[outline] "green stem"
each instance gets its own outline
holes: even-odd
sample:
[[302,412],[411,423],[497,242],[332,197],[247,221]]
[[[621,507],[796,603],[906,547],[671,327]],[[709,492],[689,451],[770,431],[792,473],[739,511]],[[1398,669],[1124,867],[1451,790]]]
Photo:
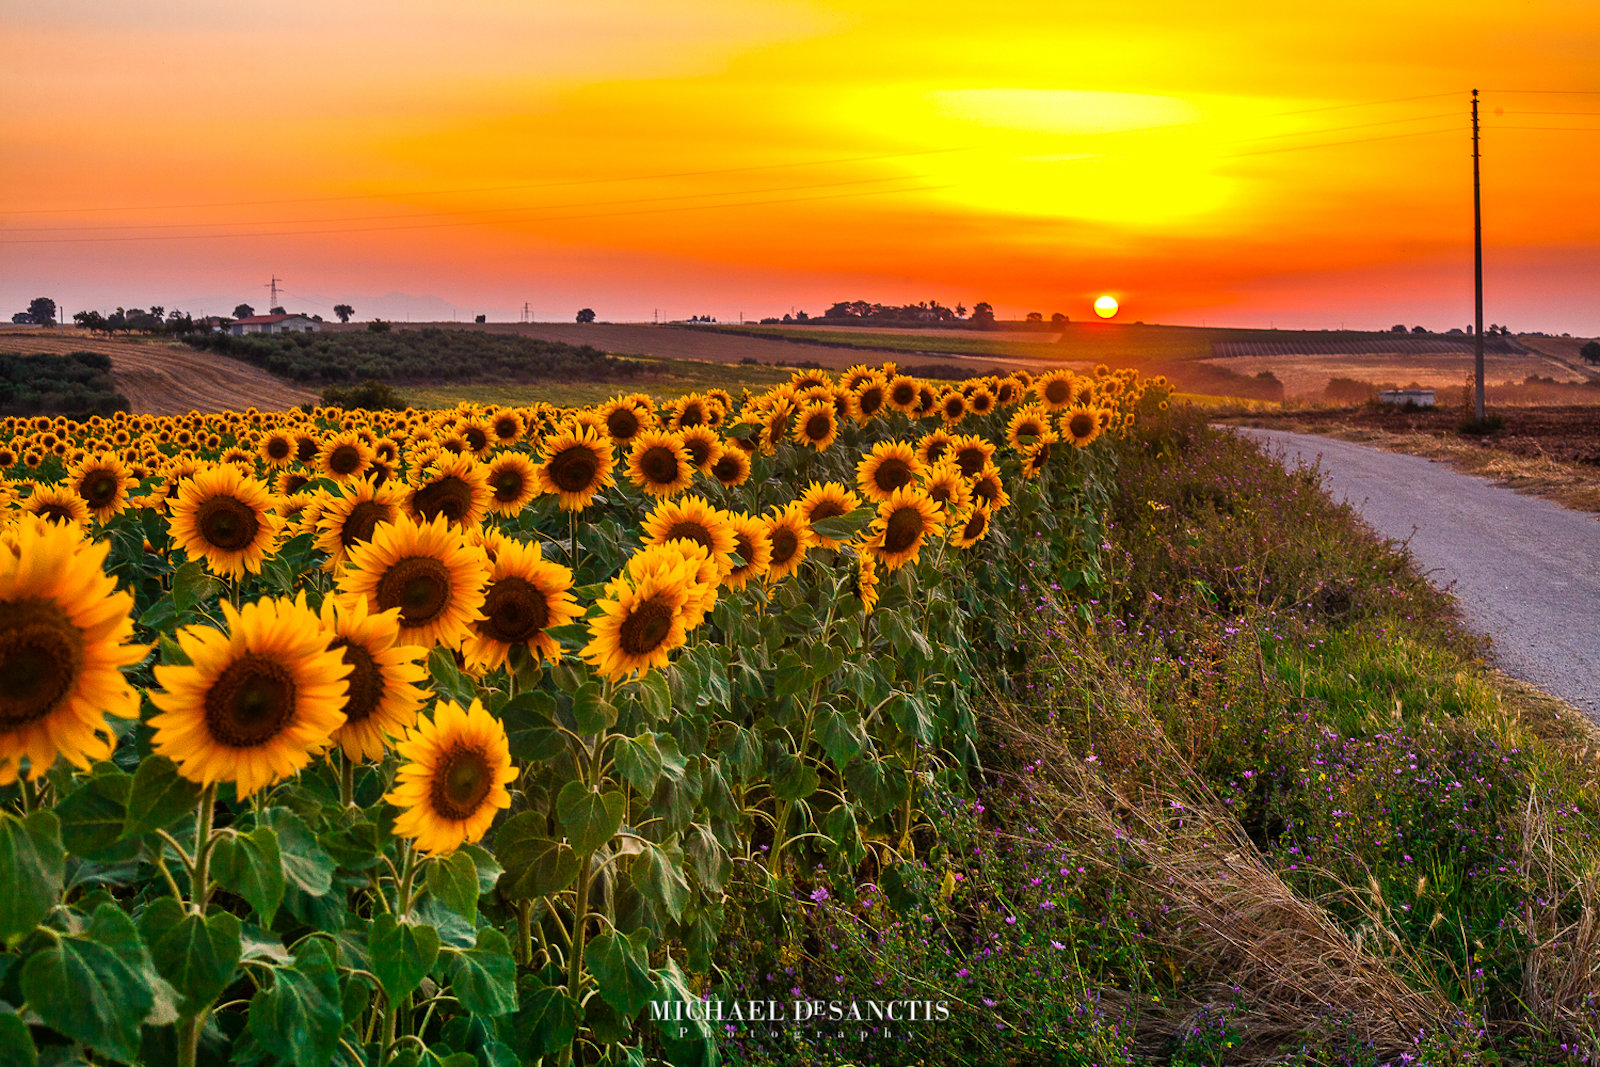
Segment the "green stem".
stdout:
[[416,860],[416,851],[409,841],[401,844],[404,853],[401,872],[397,888],[397,899],[396,916],[401,919],[408,914],[412,901],[412,893],[414,877],[418,867]]
[[204,788],[197,812],[195,853],[190,892],[192,907],[197,914],[204,915],[210,892],[209,863],[213,840],[213,826],[216,791],[215,783]]
[[518,929],[519,933],[518,946],[518,964],[525,967],[531,966],[532,952],[531,912],[532,906],[532,900],[520,900],[517,905]]
[[347,753],[341,753],[340,797],[342,805],[346,807],[355,807],[354,795],[355,762]]

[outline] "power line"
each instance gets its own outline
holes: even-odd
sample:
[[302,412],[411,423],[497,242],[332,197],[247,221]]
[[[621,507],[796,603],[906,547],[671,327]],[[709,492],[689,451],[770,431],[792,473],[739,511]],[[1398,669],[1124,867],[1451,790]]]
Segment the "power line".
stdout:
[[1494,124],[1487,128],[1495,130],[1536,130],[1582,132],[1600,132],[1600,126],[1592,127],[1560,127],[1538,126],[1503,125]]
[[1239,158],[1267,154],[1333,147],[1439,134],[1460,132],[1457,126],[1433,130],[1417,131],[1406,133],[1308,145],[1286,146],[1233,154],[1220,157],[1226,159]]
[[1277,113],[1278,116],[1284,116],[1313,113],[1332,110],[1347,109],[1388,104],[1440,98],[1459,95],[1459,89],[1445,92],[1416,96],[1357,102],[1296,110]]
[[1561,95],[1600,95],[1600,90],[1563,90],[1541,89],[1491,89],[1482,91],[1488,93]]
[[1455,112],[1446,112],[1420,116],[1383,120],[1340,127],[1315,130],[1289,132],[1265,135],[1258,137],[1241,139],[1230,143],[1247,143],[1262,140],[1288,137],[1317,135],[1400,123],[1457,117]]

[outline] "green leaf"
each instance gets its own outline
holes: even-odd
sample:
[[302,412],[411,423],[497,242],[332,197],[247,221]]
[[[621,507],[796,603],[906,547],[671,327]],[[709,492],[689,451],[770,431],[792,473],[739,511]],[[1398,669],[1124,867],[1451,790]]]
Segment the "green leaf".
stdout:
[[181,613],[189,611],[198,605],[219,597],[224,590],[223,583],[206,573],[201,560],[191,560],[178,567],[172,575],[172,598],[177,611]]
[[813,679],[808,665],[795,651],[788,651],[783,654],[775,668],[774,677],[774,694],[778,699],[794,696],[807,690]]
[[0,813],[0,888],[0,940],[12,945],[33,931],[52,909],[63,890],[66,854],[61,841],[59,820],[54,813],[38,811],[22,819]]
[[0,1006],[0,1062],[17,1067],[36,1067],[38,1061],[36,1049],[28,1027],[10,1006]]
[[592,939],[584,949],[584,960],[597,983],[600,997],[624,1016],[630,1018],[636,1015],[649,1001],[654,985],[649,963],[650,931],[642,928],[625,938],[613,930]]
[[165,897],[153,902],[140,917],[140,927],[145,943],[149,946],[156,970],[184,998],[179,1011],[186,1016],[193,1016],[212,1003],[230,984],[242,955],[242,934],[240,921],[230,913],[219,911],[207,917],[188,912],[173,898]]
[[837,710],[830,707],[818,711],[815,728],[817,738],[835,768],[842,770],[862,752],[867,741],[856,723]]
[[247,833],[222,838],[212,848],[212,872],[216,884],[244,898],[261,918],[263,925],[269,925],[284,897],[285,880],[277,837],[273,828],[262,826]]
[[141,1025],[154,1006],[155,973],[149,955],[132,921],[113,903],[99,905],[83,935],[61,938],[28,958],[21,975],[21,988],[29,1006],[47,1026],[105,1056],[128,1064],[138,1060]]
[[590,681],[583,684],[573,695],[572,714],[579,733],[586,736],[599,733],[615,724],[617,720],[617,709],[604,698],[604,686],[599,681]]
[[662,1004],[664,1009],[656,1022],[658,1032],[668,1053],[667,1060],[675,1067],[712,1067],[719,1062],[716,1040],[708,1022],[689,1013],[686,1006],[698,1002],[676,961],[669,956],[664,967],[657,972],[656,992],[651,1002]]
[[457,702],[463,707],[468,707],[476,695],[476,690],[470,678],[463,674],[456,664],[453,652],[446,648],[441,647],[433,649],[428,658],[427,665],[436,692]]
[[550,1054],[569,1048],[577,1032],[580,1008],[568,994],[564,986],[547,984],[537,976],[526,974],[518,984],[519,1009],[515,1019],[515,1027],[523,1052],[531,1062]]
[[160,653],[158,662],[168,665],[190,665],[190,660],[175,639],[169,633],[162,633],[158,640]]
[[573,849],[579,856],[587,856],[611,839],[620,828],[627,803],[621,792],[613,791],[602,794],[578,781],[570,781],[562,788],[557,798],[557,815]]
[[686,852],[699,883],[714,893],[721,892],[733,862],[716,838],[709,826],[703,823],[692,825],[687,832],[684,843]]
[[138,841],[124,841],[122,835],[132,777],[107,763],[96,766],[95,772],[53,809],[61,821],[61,837],[66,850],[74,856],[95,861],[126,860],[138,852]]
[[283,874],[288,882],[311,896],[323,896],[331,889],[335,863],[300,817],[286,808],[276,807],[267,810],[262,817],[265,824],[271,827],[276,834],[281,857]]
[[579,861],[570,846],[546,837],[546,818],[538,812],[524,811],[507,820],[496,834],[494,842],[494,856],[506,870],[502,880],[502,892],[515,899],[527,899],[556,894],[571,884],[579,871]]
[[447,856],[437,857],[428,863],[426,870],[426,884],[430,893],[446,907],[457,914],[470,917],[476,914],[479,894],[478,872],[472,857],[463,851],[457,851]]
[[507,730],[510,752],[517,759],[532,762],[540,762],[554,758],[565,750],[565,738],[554,722],[556,702],[548,693],[536,690],[518,694],[501,708],[499,715]]
[[847,541],[867,526],[876,515],[876,508],[861,507],[844,514],[815,521],[810,524],[813,531],[828,540]]
[[440,951],[439,932],[430,926],[397,921],[391,913],[381,913],[374,919],[369,944],[374,972],[383,988],[391,1007],[397,1005],[402,997],[416,989],[432,967]]
[[820,787],[820,777],[815,768],[807,761],[790,752],[783,745],[769,745],[769,771],[772,793],[778,800],[790,802],[808,797]]
[[625,738],[617,741],[612,754],[619,773],[638,791],[648,796],[652,793],[662,773],[663,765],[662,756],[653,733],[645,731],[632,738]]
[[668,681],[660,672],[652,671],[637,683],[637,691],[641,705],[648,716],[655,721],[666,718],[671,712],[671,693]]
[[128,798],[126,821],[123,832],[129,836],[140,835],[168,827],[186,815],[193,817],[201,792],[199,786],[180,776],[173,761],[164,756],[150,755],[141,761],[133,777],[132,788]]
[[576,693],[583,683],[586,672],[583,662],[570,657],[563,657],[561,660],[550,665],[550,675],[560,689],[569,693]]
[[476,945],[470,950],[449,950],[444,956],[444,972],[450,984],[452,993],[469,1012],[477,1016],[496,1017],[517,1009],[516,967],[507,938],[492,926],[478,930]]
[[276,969],[271,989],[257,989],[247,1014],[249,1032],[260,1045],[294,1067],[326,1067],[331,1062],[343,1025],[342,1003],[336,970],[321,937],[304,939],[296,953],[294,966]]
[[641,895],[664,909],[675,920],[680,918],[689,898],[690,890],[684,871],[684,854],[673,838],[662,845],[647,842],[632,862],[631,877],[634,885]]

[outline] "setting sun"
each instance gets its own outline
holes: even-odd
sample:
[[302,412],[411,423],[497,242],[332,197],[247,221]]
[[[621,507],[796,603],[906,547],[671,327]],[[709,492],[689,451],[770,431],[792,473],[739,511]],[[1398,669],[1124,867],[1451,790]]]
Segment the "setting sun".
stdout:
[[1109,295],[1102,295],[1094,302],[1094,310],[1099,317],[1109,319],[1117,314],[1119,307],[1117,300]]

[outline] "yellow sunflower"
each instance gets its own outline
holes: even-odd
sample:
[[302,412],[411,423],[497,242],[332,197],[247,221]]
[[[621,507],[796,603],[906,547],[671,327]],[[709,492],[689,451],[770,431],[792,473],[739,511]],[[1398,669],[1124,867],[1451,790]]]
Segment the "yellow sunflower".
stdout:
[[430,694],[417,684],[429,676],[422,662],[428,650],[399,643],[399,609],[370,614],[365,598],[328,596],[321,607],[321,622],[330,646],[350,668],[343,710],[345,721],[331,737],[349,759],[382,760],[386,738],[399,738],[412,723]]
[[916,455],[926,466],[941,462],[955,438],[943,429],[936,429],[920,438],[916,447]]
[[65,482],[84,502],[91,514],[103,523],[128,507],[128,491],[134,482],[130,473],[120,460],[113,455],[101,453],[80,462],[66,472]]
[[1059,443],[1059,438],[1052,430],[1048,435],[1040,438],[1023,449],[1021,456],[1021,471],[1025,478],[1036,478],[1048,464],[1052,456],[1052,451]]
[[442,456],[427,468],[413,473],[404,503],[405,510],[415,520],[427,523],[440,516],[454,525],[469,528],[478,524],[487,514],[492,494],[488,482],[486,466],[469,453],[453,456]]
[[876,445],[857,465],[857,483],[870,501],[880,503],[886,500],[897,490],[914,483],[923,466],[912,446],[901,441],[884,441]]
[[961,421],[968,409],[967,398],[958,390],[949,390],[942,396],[938,398],[937,405],[939,413],[947,426],[952,426]]
[[496,443],[503,447],[513,446],[521,439],[525,431],[525,422],[517,412],[510,410],[496,411],[490,418],[489,427]]
[[780,509],[776,508],[765,520],[770,547],[770,559],[766,579],[770,584],[779,581],[795,572],[805,557],[807,549],[814,544],[814,536],[797,500]]
[[481,618],[475,621],[462,647],[468,665],[475,671],[489,671],[505,665],[514,646],[525,647],[536,662],[558,662],[562,656],[559,644],[547,631],[570,623],[582,615],[584,610],[570,593],[573,583],[572,571],[564,565],[544,560],[540,543],[523,543],[505,537],[496,544]]
[[496,514],[509,516],[516,514],[542,490],[536,467],[525,455],[517,452],[504,452],[489,462],[486,475],[491,492],[490,507]]
[[1020,408],[1008,421],[1006,434],[1008,442],[1014,449],[1021,450],[1051,431],[1051,424],[1048,412],[1041,405],[1031,404]]
[[628,459],[628,476],[633,483],[648,494],[659,496],[671,496],[685,489],[691,484],[695,468],[679,436],[674,433],[653,430],[641,432],[633,442]]
[[265,484],[229,464],[202,470],[180,483],[170,504],[171,516],[169,527],[172,538],[192,558],[205,558],[207,568],[216,574],[237,578],[260,572],[265,558],[274,550],[283,520],[275,514],[273,497]]
[[767,526],[760,518],[742,513],[737,513],[730,516],[729,522],[734,532],[735,545],[734,550],[740,561],[727,576],[725,582],[729,589],[740,590],[750,581],[767,573],[771,563],[772,548]]
[[750,477],[751,467],[748,453],[740,448],[728,448],[723,450],[712,465],[710,473],[724,487],[732,488],[743,484]]
[[844,486],[834,482],[819,483],[813,481],[799,500],[799,507],[811,529],[812,538],[816,546],[825,549],[838,549],[844,542],[840,540],[829,538],[816,531],[815,524],[820,521],[845,515],[861,506],[860,498]]
[[140,697],[120,671],[143,660],[146,649],[131,644],[133,596],[116,590],[116,582],[103,571],[110,544],[85,542],[77,528],[26,518],[0,532],[0,786],[14,783],[27,761],[27,777],[38,780],[61,755],[81,770],[110,757],[116,743],[104,715],[136,719]]
[[1046,409],[1052,413],[1063,411],[1072,404],[1075,390],[1075,377],[1071,371],[1059,370],[1040,376],[1033,384],[1032,388]]
[[988,535],[991,517],[990,510],[979,507],[972,509],[965,521],[951,527],[949,537],[950,543],[959,548],[965,549],[970,547]]
[[962,475],[955,463],[948,460],[926,469],[922,482],[923,491],[939,506],[942,516],[947,523],[964,518],[973,501],[970,484]]
[[833,403],[824,401],[811,403],[801,409],[797,415],[792,433],[792,439],[797,443],[810,446],[819,451],[825,450],[837,439],[839,419]]
[[607,433],[615,444],[628,444],[642,431],[654,428],[656,423],[651,402],[647,397],[630,396],[615,398],[600,407],[599,412]]
[[726,514],[699,496],[690,496],[679,500],[663,500],[656,505],[645,519],[642,526],[642,541],[647,546],[662,545],[677,539],[687,539],[703,547],[716,566],[719,578],[732,570],[731,554],[734,547],[734,533]]
[[[327,569],[333,571],[343,562],[350,547],[360,542],[370,542],[379,524],[394,522],[401,513],[403,490],[392,484],[376,485],[368,480],[362,480],[345,487],[343,495],[322,497],[312,525],[316,532],[316,547],[328,554]],[[308,522],[311,518],[309,513],[305,517]]]
[[987,415],[997,407],[997,399],[987,385],[980,383],[971,389],[967,394],[968,409],[973,415],[981,417]]
[[374,458],[372,450],[355,432],[345,432],[332,437],[323,443],[318,456],[318,469],[323,475],[338,481],[345,481],[361,477],[370,466]]
[[724,449],[719,434],[708,425],[700,425],[678,431],[679,436],[695,467],[703,473],[710,474],[714,463]]
[[670,653],[685,643],[687,634],[684,610],[691,595],[692,574],[686,561],[680,560],[677,566],[664,565],[647,570],[636,578],[629,574],[608,581],[604,596],[597,604],[600,613],[588,622],[591,639],[580,654],[604,677],[615,682],[647,674],[651,669],[666,667]]
[[870,614],[875,608],[879,599],[879,581],[876,558],[872,552],[864,551],[858,556],[855,586],[855,593],[862,603],[866,614]]
[[1093,442],[1102,433],[1102,426],[1096,409],[1084,407],[1074,407],[1061,415],[1059,423],[1063,438],[1079,449]]
[[684,566],[688,583],[688,594],[682,611],[685,631],[691,631],[699,626],[716,604],[722,572],[703,546],[687,538],[678,538],[659,545],[646,545],[629,560],[626,570],[628,577],[635,581],[642,580],[646,575]]
[[543,440],[540,451],[543,462],[537,467],[536,474],[543,491],[557,494],[561,509],[578,512],[587,507],[598,492],[615,484],[613,473],[614,457],[611,446],[594,427],[570,425]]
[[890,498],[879,505],[878,515],[873,524],[868,544],[880,564],[888,571],[893,571],[908,562],[915,563],[925,541],[938,533],[942,525],[937,504],[917,486],[907,486],[895,491]]
[[191,663],[157,665],[153,671],[164,692],[152,692],[149,699],[163,712],[151,718],[153,750],[174,760],[182,776],[202,785],[233,782],[241,798],[295,774],[331,743],[333,733],[343,724],[350,669],[339,651],[330,649],[317,615],[306,606],[303,592],[295,599],[262,599],[236,610],[228,599],[221,602],[228,633],[202,625],[180,628],[176,641]]
[[991,512],[1009,505],[1010,499],[1006,491],[998,469],[990,462],[971,483],[974,504]]
[[457,649],[470,632],[470,624],[479,617],[490,567],[483,549],[470,544],[441,517],[423,526],[402,515],[393,523],[378,526],[370,543],[358,542],[349,547],[345,568],[337,583],[341,592],[366,598],[371,610],[381,612],[400,607],[400,642],[430,648],[441,646]]
[[995,445],[980,437],[973,435],[961,435],[953,439],[950,445],[949,456],[957,465],[965,477],[973,478],[990,462],[995,450]]
[[88,523],[90,516],[88,506],[80,496],[59,485],[40,486],[36,485],[25,499],[19,503],[22,511],[53,523],[74,527],[82,527]]
[[853,389],[857,423],[864,426],[873,418],[880,414],[888,402],[888,387],[881,375],[873,372],[870,376],[860,381]]
[[417,848],[431,854],[449,853],[464,844],[477,842],[484,836],[499,811],[509,808],[511,800],[505,786],[518,777],[519,769],[512,764],[505,727],[475,700],[466,711],[453,701],[441,700],[431,718],[421,718],[395,747],[402,760],[393,790],[383,798],[401,810],[394,823],[395,834],[414,840]]
[[916,379],[902,375],[891,378],[887,385],[886,400],[888,406],[894,411],[910,415],[916,410],[919,400],[919,384]]

